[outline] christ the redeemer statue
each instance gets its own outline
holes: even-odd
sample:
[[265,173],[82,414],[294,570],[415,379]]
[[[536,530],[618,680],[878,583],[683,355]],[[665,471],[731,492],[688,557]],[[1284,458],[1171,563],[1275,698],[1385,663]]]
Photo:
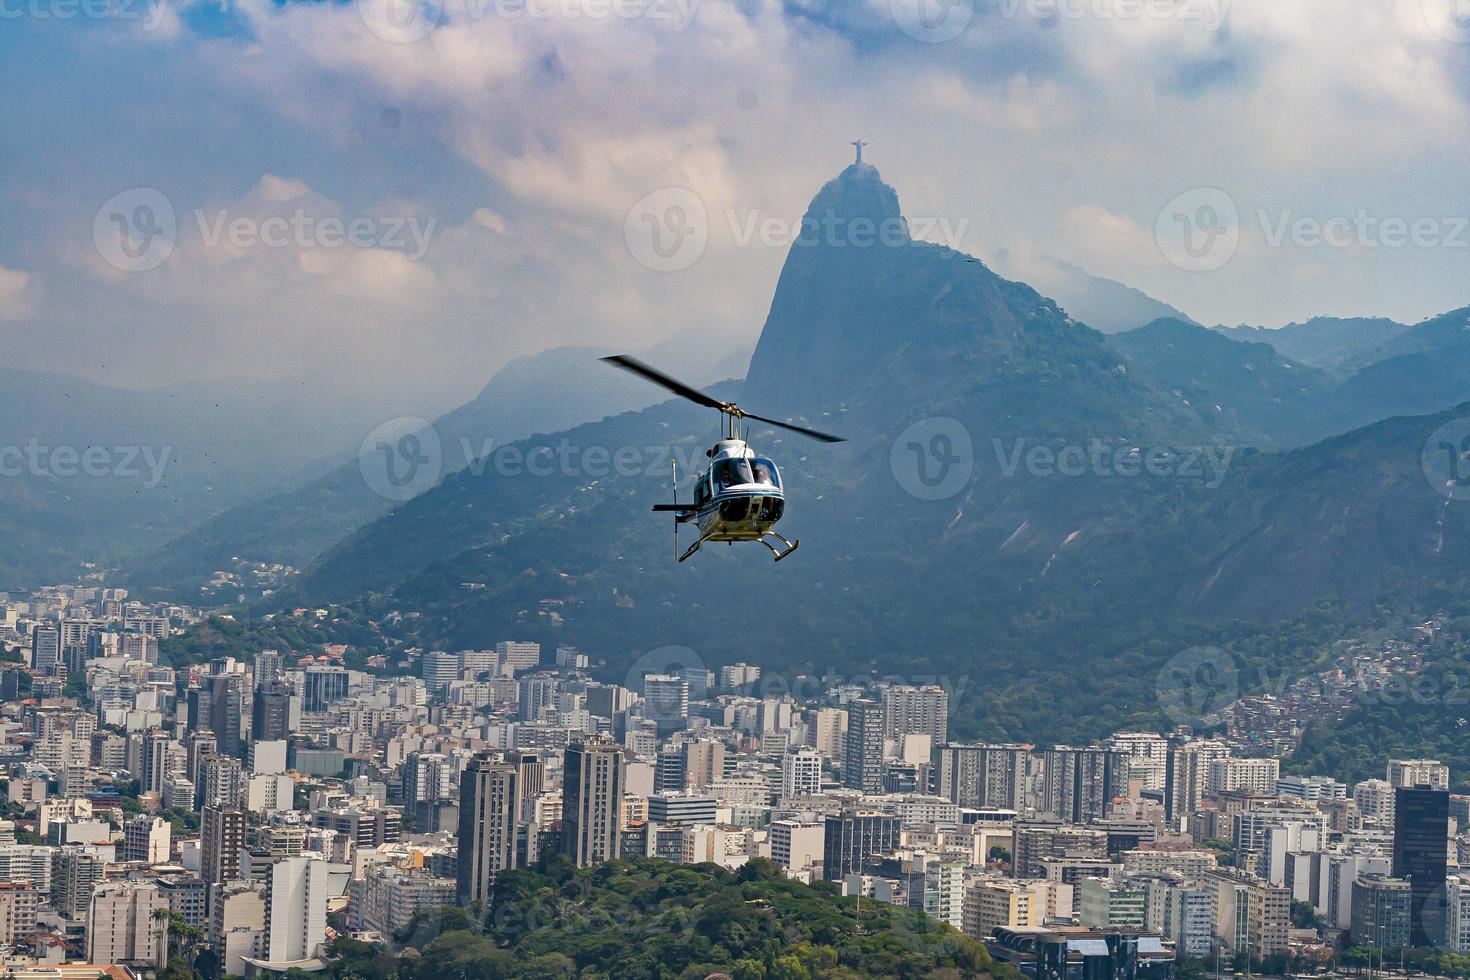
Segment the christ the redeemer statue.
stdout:
[[856,156],[855,165],[860,165],[862,162],[862,151],[864,146],[867,145],[865,141],[859,139],[850,142],[856,148]]

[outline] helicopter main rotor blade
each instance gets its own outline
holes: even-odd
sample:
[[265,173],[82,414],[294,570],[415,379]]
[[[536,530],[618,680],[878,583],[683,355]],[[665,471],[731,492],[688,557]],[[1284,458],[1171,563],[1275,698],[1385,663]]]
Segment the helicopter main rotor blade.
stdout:
[[845,438],[811,429],[749,413],[742,412],[742,417],[762,422],[828,443],[845,442]]
[[635,374],[665,388],[673,393],[702,406],[722,410],[728,409],[728,405],[628,355],[612,355],[600,359]]

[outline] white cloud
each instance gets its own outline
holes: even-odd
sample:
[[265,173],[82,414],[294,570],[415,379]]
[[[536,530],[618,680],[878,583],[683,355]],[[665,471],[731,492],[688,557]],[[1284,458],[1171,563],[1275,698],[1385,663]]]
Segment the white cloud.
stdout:
[[[374,35],[353,5],[241,0],[253,40],[203,41],[182,33],[168,47],[180,77],[197,79],[198,99],[266,108],[282,133],[306,133],[325,153],[283,158],[274,135],[231,148],[256,167],[244,181],[218,178],[219,158],[172,146],[187,192],[174,193],[181,224],[177,253],[160,269],[137,277],[101,267],[85,232],[92,215],[37,225],[69,230],[45,252],[53,263],[81,263],[109,276],[96,293],[32,301],[33,349],[62,360],[100,344],[122,346],[144,369],[206,375],[290,366],[401,386],[406,369],[436,398],[472,393],[508,357],[560,343],[638,346],[696,326],[717,338],[752,340],[768,309],[783,251],[732,242],[724,212],[796,220],[815,191],[850,159],[847,141],[860,136],[910,214],[967,223],[966,246],[1059,255],[1162,297],[1205,319],[1281,322],[1321,312],[1391,313],[1409,320],[1463,302],[1461,265],[1442,254],[1335,256],[1262,251],[1248,234],[1235,261],[1211,276],[1189,275],[1164,263],[1152,235],[1163,205],[1193,187],[1225,187],[1246,217],[1260,208],[1331,214],[1365,207],[1405,215],[1470,199],[1462,162],[1470,140],[1462,88],[1466,49],[1433,33],[1413,1],[1233,0],[1223,29],[1185,18],[1057,18],[980,16],[949,44],[921,44],[896,31],[883,0],[864,5],[701,2],[687,31],[648,19],[465,17],[463,0],[448,0],[448,21],[417,43],[393,44]],[[223,209],[258,220],[303,209],[316,216],[393,215],[436,221],[430,248],[414,263],[398,249],[319,250],[201,247],[194,209]],[[696,190],[710,215],[709,249],[688,271],[662,275],[639,266],[623,247],[623,220],[636,200],[671,185]],[[157,142],[150,115],[124,150]],[[396,128],[378,122],[388,106]]]
[[13,321],[23,319],[30,315],[35,306],[39,291],[39,279],[34,273],[10,269],[0,266],[0,320]]

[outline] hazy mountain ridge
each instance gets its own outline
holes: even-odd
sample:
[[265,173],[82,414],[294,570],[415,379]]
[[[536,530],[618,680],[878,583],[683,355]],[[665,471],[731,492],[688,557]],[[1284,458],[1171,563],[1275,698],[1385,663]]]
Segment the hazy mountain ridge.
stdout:
[[73,377],[0,368],[5,411],[0,417],[0,446],[7,447],[6,472],[0,479],[0,532],[8,545],[0,555],[0,582],[24,586],[71,579],[81,572],[80,563],[132,560],[210,514],[314,475],[347,450],[361,406],[322,398],[297,383],[228,381],[176,385],[146,391],[116,388]]
[[[328,471],[279,494],[241,504],[184,533],[135,566],[128,580],[140,586],[159,586],[184,595],[214,569],[227,567],[235,556],[302,566],[356,529],[391,511],[399,501],[377,494],[364,477],[355,454]],[[650,404],[659,397],[655,388],[602,367],[596,358],[612,351],[589,347],[563,347],[512,360],[491,379],[474,400],[432,421],[444,474],[452,473],[486,452],[537,432],[557,432],[585,421]],[[678,339],[656,346],[653,354],[688,363],[688,343]],[[737,349],[713,366],[715,371],[742,371],[748,355]],[[365,427],[355,436],[359,441],[368,433]]]
[[1194,323],[1193,318],[1169,304],[1127,284],[1091,274],[1079,266],[1048,256],[1024,258],[1002,248],[995,257],[995,270],[1009,279],[1026,282],[1043,294],[1054,299],[1073,317],[1104,333],[1115,334],[1130,331],[1162,319],[1171,319]]
[[[791,499],[783,532],[805,539],[800,554],[776,567],[761,549],[709,547],[685,565],[674,565],[669,523],[648,513],[649,504],[669,498],[667,456],[623,476],[567,467],[545,475],[465,470],[349,537],[310,568],[283,602],[323,602],[377,594],[389,606],[424,611],[424,641],[469,646],[509,632],[596,649],[614,671],[641,651],[669,643],[687,644],[712,663],[733,662],[757,647],[774,669],[889,663],[897,649],[910,671],[1004,677],[985,698],[986,711],[1023,696],[1036,717],[1063,710],[1084,730],[1108,702],[1110,719],[1152,709],[1148,686],[1083,703],[1057,688],[1057,669],[1085,677],[1094,657],[1156,670],[1174,639],[1214,635],[1226,621],[1306,616],[1324,604],[1366,611],[1387,597],[1412,604],[1445,583],[1470,583],[1465,523],[1420,472],[1419,453],[1430,431],[1457,415],[1389,420],[1284,455],[1239,448],[1242,432],[1263,435],[1293,419],[1292,399],[1335,390],[1327,373],[1295,364],[1262,345],[1239,344],[1187,323],[1158,324],[1121,344],[1138,346],[1137,361],[1026,285],[1005,281],[975,260],[927,243],[911,242],[876,250],[793,247],[739,399],[754,410],[801,417],[853,438],[847,445],[823,446],[754,426],[750,438],[781,463]],[[675,401],[517,444],[523,454],[564,441],[579,447],[672,446],[697,461],[715,426],[712,412]],[[949,497],[919,500],[899,437],[910,422],[939,415],[961,424],[972,449],[970,480]],[[1189,383],[1238,391],[1229,413],[1161,389],[1150,374],[1175,360],[1196,370]],[[838,198],[862,214],[891,214],[866,176]],[[1173,448],[1169,464],[1157,475],[1119,476],[1117,467]],[[1055,460],[1095,454],[1108,468],[1063,475]],[[1075,656],[1037,662],[1027,651],[1071,648]],[[1034,466],[1032,449],[1053,463]]]
[[1310,320],[1277,328],[1243,325],[1233,327],[1217,326],[1212,329],[1234,339],[1268,344],[1288,358],[1331,372],[1348,373],[1385,356],[1394,338],[1411,329],[1409,325],[1383,318],[1353,318],[1317,317]]

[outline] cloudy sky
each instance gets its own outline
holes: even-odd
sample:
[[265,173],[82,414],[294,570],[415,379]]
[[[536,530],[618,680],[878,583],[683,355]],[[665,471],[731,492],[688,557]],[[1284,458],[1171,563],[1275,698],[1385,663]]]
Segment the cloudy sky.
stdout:
[[1057,257],[1146,290],[1205,322],[1279,324],[1316,315],[1385,315],[1412,321],[1470,303],[1470,12],[1463,0],[502,0],[299,2],[249,0],[0,0],[0,78],[7,96],[0,136],[0,349],[5,363],[140,387],[212,377],[307,378],[327,392],[367,388],[397,408],[426,412],[464,401],[509,357],[571,342],[635,349],[683,333],[706,341],[713,355],[753,341],[768,307],[790,228],[816,190],[850,161],[856,136],[926,235],[986,257]]

